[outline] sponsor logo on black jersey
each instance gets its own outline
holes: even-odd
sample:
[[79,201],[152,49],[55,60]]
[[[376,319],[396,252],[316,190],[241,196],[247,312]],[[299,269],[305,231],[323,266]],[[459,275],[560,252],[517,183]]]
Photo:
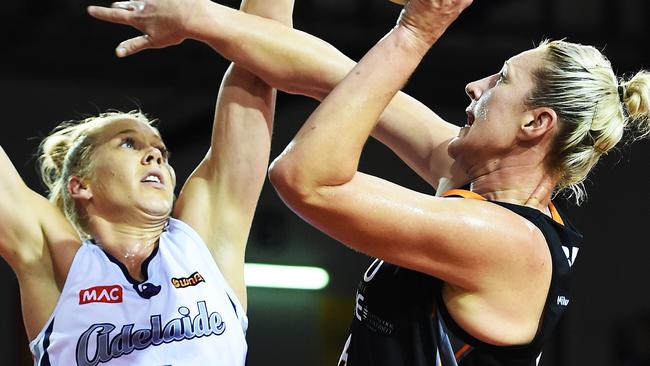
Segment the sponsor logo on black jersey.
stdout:
[[195,272],[188,277],[174,278],[171,279],[171,282],[175,288],[184,288],[197,285],[200,283],[205,281],[202,275],[198,272]]
[[564,306],[568,306],[569,302],[570,302],[569,298],[566,297],[562,295],[561,295],[557,297],[557,305]]
[[570,268],[575,262],[576,258],[578,254],[579,249],[578,247],[568,246],[562,246],[562,248],[567,259]]
[[80,290],[79,295],[79,305],[81,305],[98,302],[103,303],[121,303],[123,300],[123,288],[119,285],[110,285],[108,286],[97,286],[86,289]]

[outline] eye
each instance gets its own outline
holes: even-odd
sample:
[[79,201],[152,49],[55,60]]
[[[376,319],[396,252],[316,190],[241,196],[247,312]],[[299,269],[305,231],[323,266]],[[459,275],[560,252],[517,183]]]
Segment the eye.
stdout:
[[121,142],[119,146],[122,147],[124,147],[130,149],[135,149],[136,147],[135,141],[133,138],[129,137],[125,137]]
[[505,70],[501,70],[498,76],[497,84],[502,83],[508,82],[507,81],[507,75]]

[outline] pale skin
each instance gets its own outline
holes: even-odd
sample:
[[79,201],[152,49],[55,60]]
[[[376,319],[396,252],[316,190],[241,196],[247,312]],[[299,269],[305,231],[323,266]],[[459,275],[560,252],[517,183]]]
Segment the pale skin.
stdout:
[[[158,0],[160,13],[142,21],[151,37],[126,40],[117,49],[125,55],[186,38],[166,38],[159,25],[177,22],[187,31],[178,33],[207,43],[229,59],[259,75],[273,86],[324,100],[285,151],[272,165],[270,176],[281,197],[294,211],[318,228],[351,247],[396,264],[436,276],[446,282],[442,296],[452,316],[469,333],[482,340],[497,345],[525,344],[535,336],[551,278],[551,260],[543,235],[533,224],[508,210],[488,202],[459,199],[442,199],[418,193],[357,171],[362,148],[371,132],[396,151],[410,166],[437,188],[440,177],[451,178],[452,186],[471,181],[473,190],[488,199],[525,205],[546,212],[557,178],[546,169],[545,162],[558,119],[551,108],[526,108],[522,99],[532,86],[531,71],[540,61],[540,50],[529,51],[509,59],[503,72],[466,85],[470,100],[468,127],[461,129],[447,123],[413,99],[399,92],[426,52],[471,1],[411,0],[398,26],[376,45],[357,65],[324,42],[306,34],[202,0],[187,2]],[[124,22],[123,15],[91,9],[93,15],[109,21]],[[389,68],[392,73],[374,73]]]
[[[243,275],[245,248],[254,212],[265,177],[268,164],[276,92],[268,84],[244,69],[231,65],[224,77],[217,100],[210,149],[183,186],[175,206],[173,200],[175,175],[167,160],[166,149],[157,131],[141,121],[127,118],[109,122],[98,127],[91,133],[96,142],[91,177],[71,176],[67,183],[68,192],[87,216],[87,231],[104,250],[123,262],[132,277],[142,280],[141,264],[153,251],[170,215],[183,221],[195,229],[208,247],[216,263],[242,304],[246,307],[246,290]],[[4,151],[0,147],[0,168],[3,172],[0,182],[0,253],[16,273],[20,285],[25,327],[30,340],[36,337],[53,311],[73,259],[81,241],[75,229],[58,208],[25,184]],[[241,6],[242,11],[270,18],[290,26],[294,0],[244,0]],[[161,183],[144,181],[149,174],[157,176]]]
[[[313,113],[283,153],[273,162],[270,173],[272,182],[285,202],[304,219],[336,239],[360,251],[398,265],[427,273],[444,281],[443,298],[451,315],[466,332],[487,343],[504,346],[525,344],[531,341],[537,332],[551,278],[551,258],[543,235],[534,225],[511,211],[486,201],[440,198],[422,194],[356,171],[363,146],[385,108],[408,79],[430,47],[471,1],[411,0],[397,27],[375,45]],[[470,177],[473,191],[488,199],[525,205],[546,212],[557,178],[546,168],[545,161],[556,129],[557,115],[549,108],[527,108],[522,101],[532,86],[531,70],[541,62],[541,50],[532,50],[509,59],[504,75],[495,75],[467,85],[467,92],[471,100],[468,123],[451,142],[448,149],[455,165]],[[372,70],[390,69],[392,73],[377,73]]]
[[[158,0],[150,2],[156,7],[148,16],[137,19],[129,18],[128,12],[111,9],[93,7],[89,9],[90,14],[100,19],[123,24],[135,24],[150,36],[130,39],[119,44],[116,51],[118,55],[126,56],[151,48],[158,48],[192,39],[207,43],[223,56],[257,75],[275,88],[288,92],[305,95],[321,100],[337,85],[354,66],[355,62],[324,41],[306,33],[282,25],[277,22],[243,13],[207,0]],[[399,92],[384,111],[379,122],[373,131],[373,136],[389,147],[425,180],[437,190],[441,177],[453,180],[453,186],[461,186],[469,181],[464,172],[452,169],[453,161],[447,153],[447,145],[458,133],[459,127],[444,120],[420,102],[404,93]]]

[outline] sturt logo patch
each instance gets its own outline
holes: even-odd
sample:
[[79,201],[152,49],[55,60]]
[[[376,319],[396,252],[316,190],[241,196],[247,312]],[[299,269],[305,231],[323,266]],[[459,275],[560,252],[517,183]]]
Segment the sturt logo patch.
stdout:
[[190,277],[180,278],[173,278],[172,277],[171,282],[175,288],[184,288],[192,286],[195,286],[202,282],[206,282],[202,276],[199,272],[194,272],[194,273],[189,276]]
[[119,285],[112,285],[108,286],[97,286],[86,289],[82,289],[79,293],[79,305],[98,302],[105,303],[121,303],[123,300],[123,288]]

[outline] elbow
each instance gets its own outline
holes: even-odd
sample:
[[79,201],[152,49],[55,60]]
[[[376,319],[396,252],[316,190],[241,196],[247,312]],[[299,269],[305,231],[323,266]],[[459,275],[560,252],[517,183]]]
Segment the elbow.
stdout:
[[300,168],[300,163],[283,153],[272,162],[269,168],[269,179],[278,194],[286,204],[293,208],[305,204],[310,201],[310,197],[314,197],[316,190],[316,186],[309,178],[303,169]]

